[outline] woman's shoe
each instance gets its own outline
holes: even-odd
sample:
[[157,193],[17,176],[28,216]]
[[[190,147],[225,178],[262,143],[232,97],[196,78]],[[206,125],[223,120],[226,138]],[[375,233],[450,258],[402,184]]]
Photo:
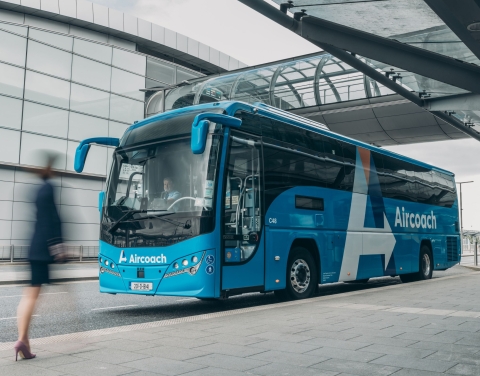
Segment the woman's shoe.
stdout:
[[36,354],[31,353],[27,346],[21,341],[17,341],[14,346],[14,347],[16,354],[16,362],[18,358],[18,354],[20,354],[20,357],[24,359],[31,359],[36,357]]

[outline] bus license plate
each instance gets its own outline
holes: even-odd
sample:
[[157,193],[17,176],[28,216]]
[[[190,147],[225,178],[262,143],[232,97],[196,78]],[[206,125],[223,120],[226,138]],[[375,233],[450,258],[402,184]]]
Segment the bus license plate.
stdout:
[[153,288],[153,283],[145,282],[131,282],[130,284],[130,288],[131,290],[142,291],[151,291]]

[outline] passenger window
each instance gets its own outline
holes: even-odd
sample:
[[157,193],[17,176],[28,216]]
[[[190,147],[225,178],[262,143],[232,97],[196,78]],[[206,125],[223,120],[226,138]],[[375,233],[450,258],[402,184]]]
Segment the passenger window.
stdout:
[[340,142],[336,140],[332,139],[328,137],[324,137],[323,139],[325,162],[325,173],[326,183],[328,188],[340,189],[340,182],[344,179],[343,158],[342,148]]

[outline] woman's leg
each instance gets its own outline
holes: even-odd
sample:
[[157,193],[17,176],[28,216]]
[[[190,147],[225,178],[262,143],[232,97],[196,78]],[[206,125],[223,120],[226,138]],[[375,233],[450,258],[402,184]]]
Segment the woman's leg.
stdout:
[[40,292],[41,286],[32,286],[24,288],[24,293],[17,309],[17,318],[19,336],[17,340],[21,341],[30,349],[28,333],[30,323],[34,310],[36,302],[38,298]]

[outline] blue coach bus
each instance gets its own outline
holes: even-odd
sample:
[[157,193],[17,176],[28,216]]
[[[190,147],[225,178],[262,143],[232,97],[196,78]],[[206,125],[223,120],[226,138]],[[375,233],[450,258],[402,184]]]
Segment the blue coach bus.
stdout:
[[77,148],[74,167],[78,173],[82,171],[89,148],[92,143],[114,146],[113,163],[105,192],[100,193],[99,206],[101,213],[99,262],[101,293],[191,296],[201,299],[222,298],[242,293],[275,291],[281,298],[299,299],[312,296],[320,283],[366,281],[371,277],[399,276],[404,282],[431,278],[433,270],[444,270],[458,263],[460,248],[457,197],[452,173],[334,133],[323,125],[263,104],[250,104],[229,101],[205,104],[159,114],[136,123],[128,128],[121,139],[102,137],[84,140]]

